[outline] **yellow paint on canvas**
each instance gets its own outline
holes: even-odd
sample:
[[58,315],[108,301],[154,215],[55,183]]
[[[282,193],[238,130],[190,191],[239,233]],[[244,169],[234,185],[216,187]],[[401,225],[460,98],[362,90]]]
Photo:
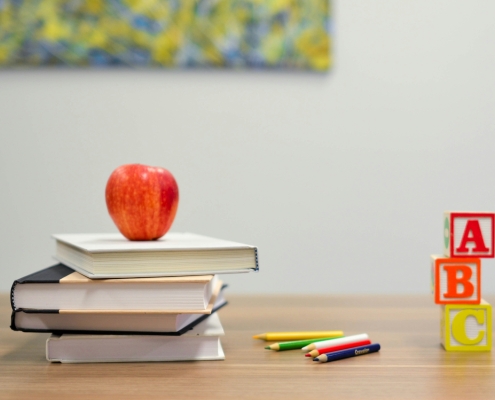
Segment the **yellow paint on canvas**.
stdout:
[[3,50],[0,65],[28,64],[33,65],[92,65],[119,64],[154,66],[221,66],[244,67],[300,68],[324,71],[331,65],[330,49],[332,44],[329,34],[329,0],[218,0],[210,2],[191,0],[175,2],[164,0],[82,0],[78,1],[56,0],[36,2],[25,0],[2,0],[0,4],[0,46]]

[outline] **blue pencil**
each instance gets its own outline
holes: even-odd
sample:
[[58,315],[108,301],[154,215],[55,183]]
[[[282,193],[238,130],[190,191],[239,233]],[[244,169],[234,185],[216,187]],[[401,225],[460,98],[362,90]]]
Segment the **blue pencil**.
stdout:
[[342,350],[328,353],[320,355],[312,360],[314,361],[321,362],[321,363],[333,361],[367,354],[380,351],[380,344],[375,344],[366,345],[348,349]]

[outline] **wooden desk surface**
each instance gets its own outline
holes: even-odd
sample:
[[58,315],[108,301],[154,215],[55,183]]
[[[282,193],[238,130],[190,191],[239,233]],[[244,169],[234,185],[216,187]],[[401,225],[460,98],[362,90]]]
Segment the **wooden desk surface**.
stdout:
[[[222,340],[226,356],[226,361],[161,363],[107,364],[51,364],[46,361],[44,351],[47,334],[32,334],[10,331],[9,326],[10,308],[7,295],[0,295],[0,399],[110,398],[118,399],[158,398],[191,399],[247,399],[256,398],[287,399],[291,398],[386,399],[486,399],[495,397],[495,370],[493,353],[446,353],[439,344],[439,310],[428,296],[255,296],[251,297],[229,296],[230,305],[219,313],[227,335]],[[253,340],[251,335],[265,331],[302,330],[316,330],[321,329],[342,329],[347,334],[368,333],[374,341],[383,345],[379,353],[326,364],[313,363],[299,351],[274,352],[263,349],[265,342]],[[486,300],[493,304],[495,299],[487,296]]]

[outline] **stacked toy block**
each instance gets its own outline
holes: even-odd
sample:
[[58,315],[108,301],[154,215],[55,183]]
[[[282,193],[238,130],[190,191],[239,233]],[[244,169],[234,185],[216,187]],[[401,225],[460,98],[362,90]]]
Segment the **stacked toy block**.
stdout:
[[456,212],[446,211],[444,215],[444,256],[432,255],[432,287],[435,303],[441,305],[441,342],[446,351],[491,351],[492,341],[492,308],[481,296],[481,258],[494,258],[494,241],[495,213],[487,212]]

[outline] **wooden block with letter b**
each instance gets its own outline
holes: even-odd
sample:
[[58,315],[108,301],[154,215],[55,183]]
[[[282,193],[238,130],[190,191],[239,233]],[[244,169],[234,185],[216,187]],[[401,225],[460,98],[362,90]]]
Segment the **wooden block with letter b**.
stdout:
[[481,298],[481,260],[478,258],[447,258],[437,255],[431,255],[432,269],[432,289],[434,296],[435,304],[480,304]]
[[441,305],[441,342],[446,351],[451,351],[468,352],[491,351],[492,341],[492,307],[486,301],[482,300],[480,304],[476,305],[456,304]]
[[489,258],[494,258],[495,238],[494,232],[495,220],[495,213],[491,212],[458,212],[446,211],[444,214],[444,255],[450,257],[466,257]]

